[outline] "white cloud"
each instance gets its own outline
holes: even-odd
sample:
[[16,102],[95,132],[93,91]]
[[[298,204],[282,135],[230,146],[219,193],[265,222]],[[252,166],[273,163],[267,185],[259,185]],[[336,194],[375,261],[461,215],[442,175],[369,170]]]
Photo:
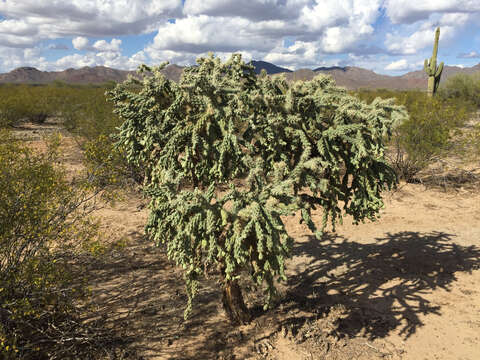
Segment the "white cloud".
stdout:
[[440,26],[446,26],[459,27],[464,26],[467,22],[471,20],[472,16],[472,14],[464,13],[446,13],[448,14],[443,14],[438,22],[439,27]]
[[299,21],[310,33],[301,40],[311,40],[312,37],[320,37],[321,50],[327,53],[338,53],[351,51],[355,51],[356,46],[360,44],[362,40],[366,40],[373,34],[374,30],[373,24],[380,15],[379,9],[381,4],[381,0],[353,0],[347,1],[328,0],[317,2],[315,6],[311,7],[303,7]]
[[276,65],[292,69],[306,68],[311,66],[316,67],[318,63],[318,44],[296,41],[292,45],[287,48],[279,46],[274,49],[264,57],[265,61],[274,63]]
[[[5,35],[14,35],[21,38],[18,42],[33,44],[42,40],[62,37],[85,36],[91,37],[116,36],[149,32],[153,31],[160,24],[172,17],[181,16],[182,0],[141,0],[73,0],[69,1],[59,0],[40,1],[36,0],[10,0],[8,1],[0,1],[0,14],[8,20],[0,21],[0,45]],[[12,38],[2,43],[13,43]]]
[[[396,54],[409,55],[416,54],[421,50],[427,47],[433,47],[435,35],[435,28],[433,27],[426,29],[422,27],[431,26],[431,24],[425,23],[421,28],[409,36],[403,36],[398,34],[386,33],[385,46],[391,53]],[[441,30],[439,43],[449,41],[456,35],[457,29],[451,26],[443,26]]]
[[[468,53],[462,53],[458,55],[458,58],[470,59],[475,58],[480,58],[480,53],[476,51],[472,51]],[[458,64],[457,66],[459,66]]]
[[315,5],[313,8],[307,7],[302,8],[299,21],[307,26],[314,31],[323,31],[331,26],[338,26],[344,24],[348,24],[349,15],[347,9],[337,1],[331,0],[326,0],[325,2]]
[[306,26],[312,31],[322,32],[329,27],[351,27],[356,26],[355,31],[361,33],[365,32],[364,26],[372,24],[380,14],[379,9],[381,1],[377,0],[352,0],[346,1],[328,0],[318,1],[313,7],[307,6],[302,9],[299,21]]
[[55,62],[55,67],[60,69],[75,68],[79,68],[87,66],[93,66],[97,65],[97,60],[92,54],[88,55],[73,54],[61,58]]
[[[245,60],[250,59],[269,61],[283,67],[293,69],[335,65],[356,65],[382,71],[399,71],[404,63],[397,58],[404,55],[410,69],[432,49],[435,27],[441,26],[441,51],[446,51],[467,25],[476,27],[480,16],[480,0],[427,0],[414,2],[410,0],[187,0],[160,0],[0,0],[0,65],[3,69],[23,63],[59,69],[63,66],[75,67],[101,65],[124,68],[134,68],[140,63],[158,63],[166,60],[181,65],[192,65],[197,58],[212,51],[221,58],[228,58],[232,52],[241,52]],[[155,32],[154,40],[144,46],[143,51],[127,57],[121,48],[132,39],[120,36]],[[53,39],[72,39],[73,49],[83,52],[47,62],[43,51],[56,58],[65,53],[57,51],[54,55],[54,49],[67,50],[65,46],[51,44]],[[469,47],[461,56],[472,59],[478,53],[468,53]],[[36,57],[24,53],[24,49],[36,49]],[[377,22],[382,13],[383,7],[388,19]],[[283,45],[286,38],[294,43],[287,48]],[[169,18],[176,18],[176,23],[167,23]],[[472,35],[472,48],[478,44]]]
[[[153,42],[145,49],[147,54],[154,59],[160,58],[167,54],[177,59],[179,55],[184,58],[191,58],[203,53],[213,50],[217,53],[224,52],[250,51],[254,50],[263,52],[267,52],[272,49],[281,42],[281,38],[277,39],[271,36],[263,35],[258,33],[267,29],[270,23],[260,23],[255,26],[246,19],[238,17],[234,18],[216,17],[212,17],[204,15],[194,17],[190,16],[186,18],[177,20],[175,24],[167,23],[159,27],[158,33],[155,37]],[[268,30],[272,31],[271,26]]]
[[[334,0],[313,2],[309,0],[251,0],[248,7],[242,2],[230,0],[210,0],[204,1],[186,0],[184,12],[187,16],[178,20],[173,24],[167,23],[160,25],[153,43],[146,47],[145,51],[153,59],[163,60],[167,58],[181,63],[190,62],[200,55],[212,50],[218,53],[244,52],[266,61],[277,61],[286,67],[318,63],[320,53],[339,53],[347,51],[356,51],[357,47],[363,51],[365,47],[360,42],[369,38],[374,32],[373,24],[378,17],[381,0],[352,0],[341,2]],[[284,49],[282,44],[285,35],[298,39],[294,48]],[[299,57],[300,52],[303,58]]]
[[90,45],[88,38],[84,37],[77,37],[72,40],[72,44],[75,49],[80,51],[84,50],[94,52],[106,52],[121,53],[121,48],[122,40],[118,39],[113,39],[109,42],[103,39],[97,41],[92,45]]
[[72,39],[72,44],[75,49],[80,50],[84,50],[88,48],[89,46],[89,42],[88,38],[84,37],[74,37],[76,38]]
[[435,13],[470,13],[480,11],[480,2],[477,0],[424,0],[420,1],[404,0],[386,0],[384,5],[386,9],[386,14],[394,24],[407,23],[413,23],[420,20],[425,20]]
[[112,39],[110,43],[104,40],[100,40],[96,41],[93,45],[93,49],[94,49],[101,52],[120,52],[120,46],[122,43],[122,41],[118,39]]
[[51,44],[46,47],[50,50],[69,50],[69,47],[67,45],[63,44]]
[[140,65],[145,63],[147,58],[144,52],[145,51],[140,51],[130,57],[129,61],[135,68],[139,66]]
[[475,19],[474,14],[457,12],[449,12],[451,13],[438,14],[432,15],[429,20],[421,21],[413,25],[397,26],[395,33],[387,33],[385,37],[385,46],[392,54],[401,54],[406,55],[415,54],[426,47],[433,47],[434,34],[437,27],[441,27],[440,39],[440,43],[447,44],[457,37],[459,32],[468,25],[472,25]]
[[355,51],[355,48],[359,41],[363,39],[367,35],[373,33],[373,27],[367,26],[363,29],[363,33],[360,31],[356,32],[350,27],[331,27],[326,30],[323,37],[321,41],[322,49],[327,53],[334,53],[351,52]]
[[207,15],[217,17],[242,17],[247,19],[256,21],[280,19],[293,19],[297,17],[300,10],[312,1],[306,0],[249,0],[248,2],[235,0],[186,0],[183,12],[186,16]]
[[[392,60],[392,57],[386,54],[379,55],[375,54],[359,55],[349,54],[347,59],[345,59],[339,62],[341,66],[355,66],[371,70],[379,74],[393,74],[398,75],[399,72],[404,73],[410,71],[414,71],[423,69],[424,59],[420,56],[410,56],[405,58],[407,66],[402,69],[394,70],[386,69],[393,63],[398,62],[398,60]],[[397,66],[404,65],[403,61]]]
[[34,26],[30,24],[23,20],[13,19],[7,19],[0,22],[0,34],[8,34],[18,36],[34,36],[37,32]]
[[123,56],[120,52],[100,52],[98,53],[90,52],[86,54],[76,54],[68,55],[57,60],[57,61],[49,67],[55,70],[63,70],[67,68],[79,68],[87,66],[104,66],[113,68],[133,70],[137,68],[141,64],[146,62],[146,58],[144,53],[141,51],[130,57]]
[[391,63],[385,67],[385,70],[392,71],[398,71],[407,70],[409,66],[409,65],[406,59],[401,59],[397,61],[395,61]]
[[40,70],[48,70],[49,64],[45,58],[41,56],[41,50],[38,48],[30,48],[26,49],[18,48],[4,47],[0,45],[0,72],[4,72],[9,71],[15,68],[21,67],[28,66],[34,67]]

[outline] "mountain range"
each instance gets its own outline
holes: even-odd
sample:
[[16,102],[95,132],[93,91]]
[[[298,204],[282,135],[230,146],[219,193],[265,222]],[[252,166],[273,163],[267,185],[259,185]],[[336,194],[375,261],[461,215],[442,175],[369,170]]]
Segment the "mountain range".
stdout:
[[[347,66],[343,67],[321,67],[313,69],[301,69],[294,71],[280,67],[268,62],[251,60],[257,74],[264,68],[270,76],[277,76],[283,73],[288,81],[310,80],[319,73],[329,74],[333,77],[338,85],[348,89],[369,88],[408,89],[424,89],[427,85],[427,76],[423,70],[413,71],[400,76],[381,75],[363,68]],[[129,74],[135,75],[135,71],[119,70],[101,66],[95,67],[85,67],[77,69],[70,68],[63,71],[41,71],[32,67],[21,67],[6,73],[0,74],[0,83],[49,83],[55,81],[62,81],[67,83],[92,84],[104,83],[111,81],[120,82],[126,79]],[[480,63],[472,67],[445,66],[442,75],[442,81],[453,75],[458,73],[471,74],[480,71]],[[168,79],[178,82],[181,76],[184,67],[172,64],[161,71]]]

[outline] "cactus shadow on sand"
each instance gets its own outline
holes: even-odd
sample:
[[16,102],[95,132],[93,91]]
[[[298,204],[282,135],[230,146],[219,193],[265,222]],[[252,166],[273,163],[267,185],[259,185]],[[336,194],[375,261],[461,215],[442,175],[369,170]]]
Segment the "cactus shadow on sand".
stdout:
[[333,235],[326,235],[321,243],[313,237],[308,237],[308,241],[297,244],[295,251],[296,255],[308,256],[311,260],[305,270],[289,278],[286,312],[296,308],[313,315],[302,319],[294,318],[285,320],[283,326],[291,324],[299,324],[312,319],[328,310],[333,305],[343,304],[347,310],[346,316],[339,322],[338,333],[346,337],[364,336],[370,339],[384,338],[392,331],[397,332],[405,339],[414,334],[419,327],[423,326],[422,315],[434,314],[441,315],[442,307],[429,299],[429,294],[439,288],[449,291],[452,285],[457,279],[456,272],[469,272],[480,269],[480,248],[475,246],[461,246],[454,242],[455,235],[441,232],[423,233],[406,231],[393,234],[388,233],[374,243],[364,244]]

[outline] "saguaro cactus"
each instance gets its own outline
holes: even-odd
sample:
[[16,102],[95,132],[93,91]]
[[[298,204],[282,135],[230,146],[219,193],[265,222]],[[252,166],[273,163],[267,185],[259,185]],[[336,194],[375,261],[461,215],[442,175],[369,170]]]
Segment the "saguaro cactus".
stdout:
[[441,75],[443,70],[444,64],[442,61],[437,68],[437,60],[438,44],[440,33],[440,29],[438,26],[435,33],[435,38],[433,52],[431,59],[425,59],[424,66],[425,71],[429,77],[428,78],[428,95],[433,96],[436,92],[438,88],[440,81]]

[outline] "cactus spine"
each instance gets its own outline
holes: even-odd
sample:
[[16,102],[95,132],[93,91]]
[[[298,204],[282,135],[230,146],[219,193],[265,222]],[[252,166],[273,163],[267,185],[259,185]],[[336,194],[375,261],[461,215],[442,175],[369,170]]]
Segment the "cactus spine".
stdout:
[[436,92],[438,88],[440,81],[441,75],[443,70],[444,64],[442,61],[437,68],[437,60],[438,44],[440,33],[440,29],[438,26],[435,33],[435,38],[433,52],[432,56],[429,60],[425,59],[424,65],[424,69],[428,76],[428,95],[433,96]]

